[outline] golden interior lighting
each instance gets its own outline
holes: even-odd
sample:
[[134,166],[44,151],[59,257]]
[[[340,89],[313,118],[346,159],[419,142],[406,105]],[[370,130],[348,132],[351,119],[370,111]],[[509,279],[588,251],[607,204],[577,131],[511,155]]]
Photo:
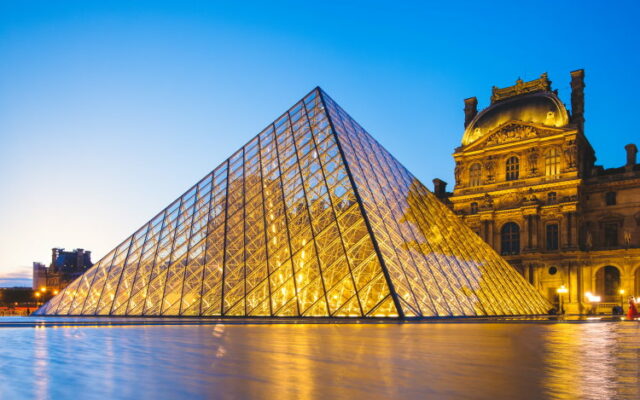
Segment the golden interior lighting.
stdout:
[[36,315],[187,316],[220,317],[420,317],[543,314],[551,307],[538,292],[465,225],[323,91],[318,87],[106,255],[81,276],[36,311]]
[[601,296],[594,295],[590,292],[586,292],[585,295],[585,296],[589,302],[594,303],[600,302],[601,300]]

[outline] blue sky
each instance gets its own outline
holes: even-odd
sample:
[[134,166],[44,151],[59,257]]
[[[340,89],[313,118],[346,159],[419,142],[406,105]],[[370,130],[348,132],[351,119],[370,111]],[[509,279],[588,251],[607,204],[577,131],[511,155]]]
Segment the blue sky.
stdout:
[[639,140],[634,122],[640,65],[638,11],[636,2],[541,2],[522,7],[513,2],[404,2],[350,1],[300,2],[84,1],[2,1],[0,5],[0,222],[0,285],[29,284],[31,261],[49,261],[51,246],[92,249],[97,260],[318,84],[429,187],[436,176],[452,183],[453,165],[451,154],[462,138],[464,97],[477,96],[481,107],[488,105],[491,85],[508,86],[519,77],[528,81],[547,71],[562,99],[569,104],[569,70],[586,69],[586,131],[601,164],[610,167],[624,164],[624,145]]

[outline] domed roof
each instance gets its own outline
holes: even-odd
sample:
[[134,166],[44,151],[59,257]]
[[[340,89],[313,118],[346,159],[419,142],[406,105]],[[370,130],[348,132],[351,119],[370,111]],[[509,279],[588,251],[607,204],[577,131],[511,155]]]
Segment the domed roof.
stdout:
[[541,92],[531,93],[510,98],[496,102],[478,114],[468,125],[463,136],[462,145],[467,145],[477,140],[498,127],[509,121],[518,121],[534,123],[554,127],[561,127],[567,125],[569,121],[567,109],[554,93],[545,91]]

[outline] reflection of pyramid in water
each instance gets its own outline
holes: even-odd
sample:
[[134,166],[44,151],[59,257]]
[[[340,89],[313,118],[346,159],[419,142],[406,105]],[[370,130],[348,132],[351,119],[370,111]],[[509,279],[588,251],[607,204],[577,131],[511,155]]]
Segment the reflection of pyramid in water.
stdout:
[[410,317],[542,314],[549,305],[520,275],[479,238],[321,90],[317,88],[267,128],[37,311],[38,315],[217,316],[358,317]]

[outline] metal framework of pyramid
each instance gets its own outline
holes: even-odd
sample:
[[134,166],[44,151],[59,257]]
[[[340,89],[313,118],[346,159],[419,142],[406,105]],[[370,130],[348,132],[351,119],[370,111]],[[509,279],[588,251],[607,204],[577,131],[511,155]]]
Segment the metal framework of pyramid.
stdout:
[[549,306],[539,293],[447,208],[345,112],[318,87],[257,136],[123,242],[37,311],[37,315],[305,317],[434,317],[544,314]]

